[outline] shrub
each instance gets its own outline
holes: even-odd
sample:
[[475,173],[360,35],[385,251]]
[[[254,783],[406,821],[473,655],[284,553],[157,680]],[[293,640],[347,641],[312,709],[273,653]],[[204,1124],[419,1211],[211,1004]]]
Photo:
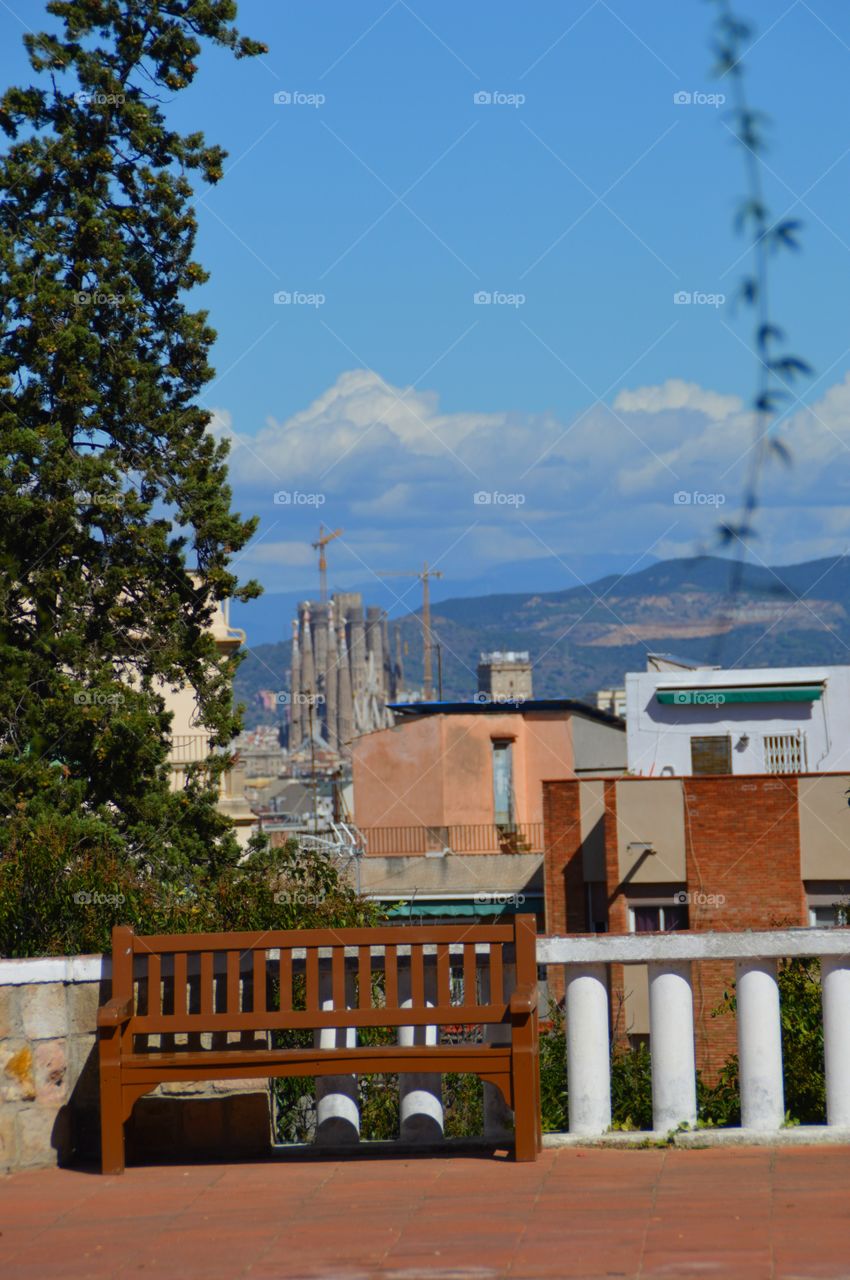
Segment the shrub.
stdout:
[[85,814],[79,817],[54,815],[35,824],[10,819],[0,857],[0,955],[15,957],[90,953],[110,950],[112,925],[132,924],[138,933],[184,933],[365,925],[378,923],[379,911],[358,897],[331,862],[320,853],[301,851],[293,841],[283,848],[269,848],[263,838],[254,841],[244,861],[165,880],[158,879],[152,866],[139,870],[128,864],[111,830]]

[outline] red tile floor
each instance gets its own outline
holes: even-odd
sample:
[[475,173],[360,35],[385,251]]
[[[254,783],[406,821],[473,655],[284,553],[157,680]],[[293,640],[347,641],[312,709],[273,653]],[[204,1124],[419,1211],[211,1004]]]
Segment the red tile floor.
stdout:
[[109,1277],[227,1280],[237,1277],[355,1280],[494,1280],[498,1278],[717,1278],[721,1280],[836,1280],[850,1277],[850,1147],[693,1150],[546,1150],[536,1164],[518,1165],[499,1157],[381,1158],[130,1168],[122,1178],[54,1168],[0,1177],[0,1277],[4,1280],[104,1280]]

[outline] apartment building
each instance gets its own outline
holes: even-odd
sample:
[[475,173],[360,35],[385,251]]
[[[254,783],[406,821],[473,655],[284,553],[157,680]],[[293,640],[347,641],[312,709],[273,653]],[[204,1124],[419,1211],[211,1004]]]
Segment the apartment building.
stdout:
[[626,675],[628,767],[631,774],[653,777],[805,773],[850,770],[850,666],[725,669],[695,666],[679,660],[651,654],[648,671]]

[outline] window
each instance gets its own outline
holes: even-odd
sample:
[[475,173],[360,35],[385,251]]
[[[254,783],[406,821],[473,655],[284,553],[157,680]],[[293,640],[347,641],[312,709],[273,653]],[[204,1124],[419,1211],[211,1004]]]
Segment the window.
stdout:
[[631,932],[654,932],[675,931],[688,928],[688,915],[686,903],[653,904],[634,902],[629,907],[630,926]]
[[848,922],[848,910],[846,904],[837,903],[829,906],[820,905],[809,907],[809,921],[810,927],[831,927],[846,926]]
[[691,736],[690,740],[692,775],[709,775],[728,774],[732,773],[731,740],[730,735]]
[[493,739],[492,744],[494,803],[494,821],[497,826],[507,826],[513,822],[512,769],[512,741]]
[[769,773],[798,773],[807,771],[806,744],[805,734],[799,732],[792,734],[764,735],[764,753],[765,771]]

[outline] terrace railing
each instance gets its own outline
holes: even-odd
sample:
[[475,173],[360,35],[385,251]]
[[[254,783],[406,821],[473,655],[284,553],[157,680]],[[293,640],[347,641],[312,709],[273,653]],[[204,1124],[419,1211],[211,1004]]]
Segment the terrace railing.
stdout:
[[361,829],[368,855],[387,856],[413,855],[446,851],[460,854],[487,853],[538,853],[543,851],[543,822],[501,824],[459,824],[440,826],[415,825],[366,827]]
[[648,965],[653,1116],[653,1130],[664,1133],[697,1120],[693,1001],[691,967],[697,961],[732,960],[736,967],[736,1001],[742,1131],[778,1131],[784,1123],[783,1069],[777,963],[781,958],[820,957],[828,1128],[850,1128],[850,933],[842,929],[792,929],[761,932],[606,935],[538,938],[537,964],[564,966],[566,989],[566,1023],[570,1133],[585,1136],[601,1136],[611,1125],[608,965],[644,963]]

